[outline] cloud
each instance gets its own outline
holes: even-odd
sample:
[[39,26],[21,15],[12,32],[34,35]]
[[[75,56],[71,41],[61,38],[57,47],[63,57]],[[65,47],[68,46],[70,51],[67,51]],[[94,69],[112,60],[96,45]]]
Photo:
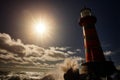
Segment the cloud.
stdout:
[[10,35],[5,33],[0,33],[0,63],[3,64],[12,64],[10,65],[14,64],[15,66],[18,65],[25,66],[30,65],[28,66],[33,65],[35,66],[48,65],[62,61],[66,58],[71,56],[71,57],[75,58],[76,57],[80,59],[81,61],[82,57],[78,56],[74,56],[78,53],[76,52],[80,52],[80,49],[77,49],[73,51],[69,49],[71,48],[69,47],[50,47],[45,49],[45,48],[32,44],[25,44],[19,39],[16,40],[12,39]]
[[106,60],[112,60],[116,66],[120,65],[120,57],[119,59],[120,53],[120,49],[118,49],[114,51],[105,51],[104,54],[106,58]]
[[0,32],[0,48],[4,50],[7,50],[9,52],[13,52],[11,53],[18,54],[20,56],[24,56],[24,53],[22,51],[26,50],[25,49],[23,45],[24,44],[22,44],[20,39],[17,39],[16,42],[13,38],[12,40],[11,37],[7,34],[3,33],[2,35]]
[[103,55],[108,56],[110,55],[114,52],[110,51],[107,51],[103,53],[105,54]]

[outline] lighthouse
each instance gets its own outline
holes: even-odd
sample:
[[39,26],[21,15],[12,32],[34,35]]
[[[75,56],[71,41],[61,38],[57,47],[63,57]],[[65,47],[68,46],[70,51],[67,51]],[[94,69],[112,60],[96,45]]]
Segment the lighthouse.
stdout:
[[103,53],[103,52],[99,39],[95,26],[95,25],[97,21],[97,19],[93,14],[90,8],[87,8],[85,7],[81,9],[80,14],[80,20],[79,25],[81,26],[83,33],[84,44],[85,52],[85,60],[86,60],[83,64],[82,62],[80,70],[81,80],[82,80],[83,77],[83,80],[87,80],[87,78],[89,78],[88,80],[98,80],[102,77],[104,77],[112,75],[116,70],[116,69],[112,61],[106,61],[105,57]]
[[83,31],[84,42],[85,50],[86,62],[102,61],[106,61],[105,60],[102,49],[100,43],[100,41],[99,41],[95,27],[95,24],[97,20],[95,16],[92,15],[91,11],[92,10],[88,8],[84,8],[81,10],[80,17],[81,15],[80,22],[80,26],[82,27]]

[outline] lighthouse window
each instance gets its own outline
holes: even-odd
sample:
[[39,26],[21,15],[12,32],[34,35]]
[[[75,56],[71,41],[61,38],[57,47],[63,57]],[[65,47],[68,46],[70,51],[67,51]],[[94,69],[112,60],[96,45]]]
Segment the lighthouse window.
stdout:
[[89,10],[85,10],[81,12],[81,17],[90,16],[91,16],[91,12]]

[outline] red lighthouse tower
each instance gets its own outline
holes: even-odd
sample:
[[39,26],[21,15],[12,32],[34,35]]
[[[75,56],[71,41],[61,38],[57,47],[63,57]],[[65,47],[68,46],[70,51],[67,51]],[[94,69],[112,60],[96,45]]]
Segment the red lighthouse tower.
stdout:
[[[116,71],[116,67],[115,69],[114,65],[112,61],[106,61],[102,50],[98,36],[96,31],[95,24],[97,20],[95,16],[93,16],[90,8],[86,8],[86,7],[82,9],[80,13],[80,21],[79,23],[82,28],[83,32],[84,42],[85,52],[85,56],[86,62],[84,63],[82,63],[80,71],[80,74],[85,76],[85,75],[88,76],[89,74],[91,79],[91,76],[95,78],[93,75],[94,74],[96,75],[94,76],[101,77],[108,76],[112,74]],[[98,78],[94,79],[92,80],[96,80],[96,79],[99,80]],[[85,80],[84,78],[83,80]]]
[[88,8],[84,8],[83,10],[82,8],[80,15],[81,15],[80,24],[82,26],[84,39],[85,53],[86,58],[86,62],[102,61],[106,61],[105,60],[101,46],[98,38],[97,33],[95,28],[96,18],[95,16],[92,16],[91,11],[92,10]]

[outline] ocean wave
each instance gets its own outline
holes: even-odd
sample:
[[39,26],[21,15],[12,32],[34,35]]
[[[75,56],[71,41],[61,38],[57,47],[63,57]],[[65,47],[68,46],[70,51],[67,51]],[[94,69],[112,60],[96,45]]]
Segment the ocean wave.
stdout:
[[22,71],[20,72],[6,71],[0,71],[0,80],[38,80],[43,77],[44,73],[45,72],[26,72]]

